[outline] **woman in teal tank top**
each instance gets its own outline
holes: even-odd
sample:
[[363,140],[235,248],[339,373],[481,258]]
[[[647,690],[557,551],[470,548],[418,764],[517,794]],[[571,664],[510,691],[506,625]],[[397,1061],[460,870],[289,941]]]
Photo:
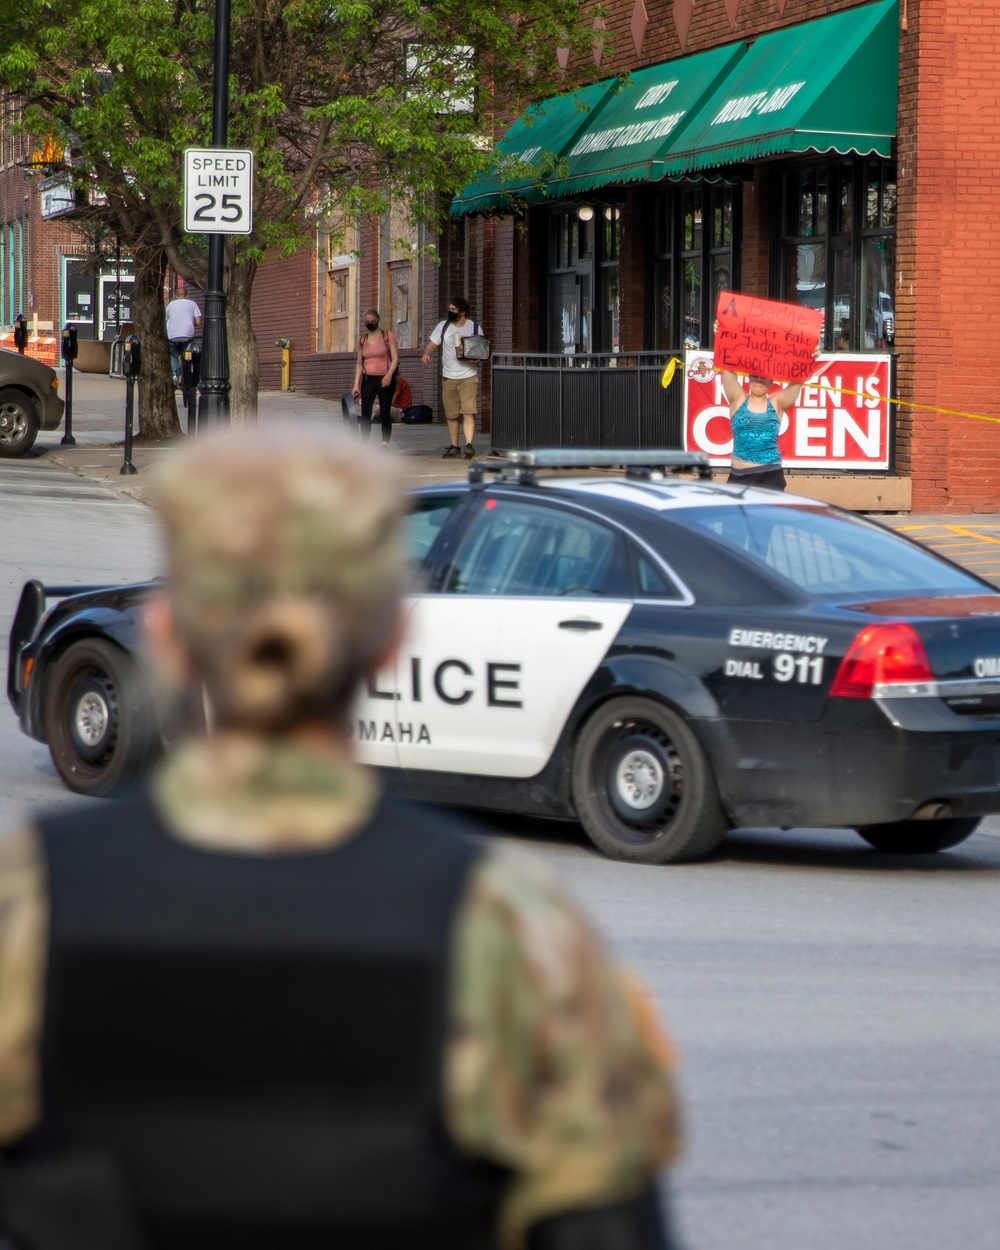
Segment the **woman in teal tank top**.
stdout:
[[[772,385],[772,380],[754,376],[748,378],[749,392],[742,387],[735,373],[724,369],[720,374],[724,392],[730,405],[730,418],[733,437],[733,449],[729,482],[742,485],[750,485],[783,491],[786,485],[778,444],[781,419],[786,410],[795,405],[803,383],[789,384],[771,398],[768,393]],[[719,330],[717,320],[713,330]]]

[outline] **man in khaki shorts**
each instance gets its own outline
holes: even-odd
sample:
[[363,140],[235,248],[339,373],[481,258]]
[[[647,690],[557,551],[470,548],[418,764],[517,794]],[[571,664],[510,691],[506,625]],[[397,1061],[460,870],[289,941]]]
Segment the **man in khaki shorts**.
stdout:
[[421,362],[427,366],[435,350],[440,346],[442,351],[442,399],[451,441],[442,458],[453,458],[461,455],[459,440],[459,417],[461,416],[464,426],[466,460],[475,459],[474,440],[477,404],[478,374],[476,366],[463,360],[457,351],[457,344],[462,338],[482,332],[469,317],[470,305],[464,297],[454,297],[449,304],[449,316],[434,328]]

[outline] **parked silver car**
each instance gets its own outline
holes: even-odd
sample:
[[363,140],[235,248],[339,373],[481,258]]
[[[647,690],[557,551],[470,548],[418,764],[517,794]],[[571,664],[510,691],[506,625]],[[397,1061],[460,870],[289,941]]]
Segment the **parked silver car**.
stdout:
[[0,348],[0,457],[9,458],[25,455],[33,445],[40,430],[57,429],[63,417],[64,403],[58,392],[58,375],[52,367],[25,355]]

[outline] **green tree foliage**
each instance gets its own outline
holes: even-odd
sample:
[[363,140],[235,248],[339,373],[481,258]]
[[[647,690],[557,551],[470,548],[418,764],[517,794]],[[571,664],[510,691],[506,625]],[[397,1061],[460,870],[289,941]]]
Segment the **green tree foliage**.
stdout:
[[[600,8],[573,0],[272,0],[232,0],[229,145],[254,150],[256,171],[254,234],[227,238],[230,343],[234,420],[252,420],[256,412],[257,353],[250,323],[250,294],[257,267],[266,254],[288,254],[310,236],[309,211],[336,209],[341,220],[368,220],[386,211],[390,201],[405,202],[413,220],[439,225],[442,203],[492,160],[489,139],[525,104],[573,85],[557,66],[556,47],[570,48],[576,62],[594,67],[588,54]],[[214,3],[201,0],[0,0],[0,83],[26,100],[25,125],[66,145],[78,187],[111,224],[136,259],[136,329],[144,341],[145,374],[140,394],[144,435],[159,436],[177,428],[162,326],[162,286],[166,263],[199,286],[206,282],[205,238],[184,235],[181,210],[184,147],[210,145]]]

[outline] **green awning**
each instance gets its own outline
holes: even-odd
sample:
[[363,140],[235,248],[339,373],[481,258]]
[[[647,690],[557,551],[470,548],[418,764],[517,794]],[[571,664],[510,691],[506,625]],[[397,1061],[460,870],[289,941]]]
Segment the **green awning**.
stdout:
[[633,72],[619,88],[614,89],[605,105],[590,115],[585,128],[565,152],[566,176],[552,178],[546,186],[547,200],[565,199],[605,185],[635,181],[654,181],[664,177],[664,156],[704,100],[745,55],[745,44],[737,43]]
[[885,0],[759,37],[670,146],[665,159],[666,175],[677,178],[708,169],[749,162],[766,155],[818,151],[873,153],[889,158],[896,129],[898,63],[898,0]]
[[[608,98],[614,79],[609,79],[579,89],[575,92],[550,98],[530,107],[510,128],[496,147],[494,168],[465,187],[452,203],[450,214],[458,215],[499,210],[510,212],[518,200],[539,203],[544,198],[537,181],[546,165],[563,156]],[[526,162],[540,172],[534,177],[527,175],[523,169]],[[505,167],[510,171],[505,178]]]

